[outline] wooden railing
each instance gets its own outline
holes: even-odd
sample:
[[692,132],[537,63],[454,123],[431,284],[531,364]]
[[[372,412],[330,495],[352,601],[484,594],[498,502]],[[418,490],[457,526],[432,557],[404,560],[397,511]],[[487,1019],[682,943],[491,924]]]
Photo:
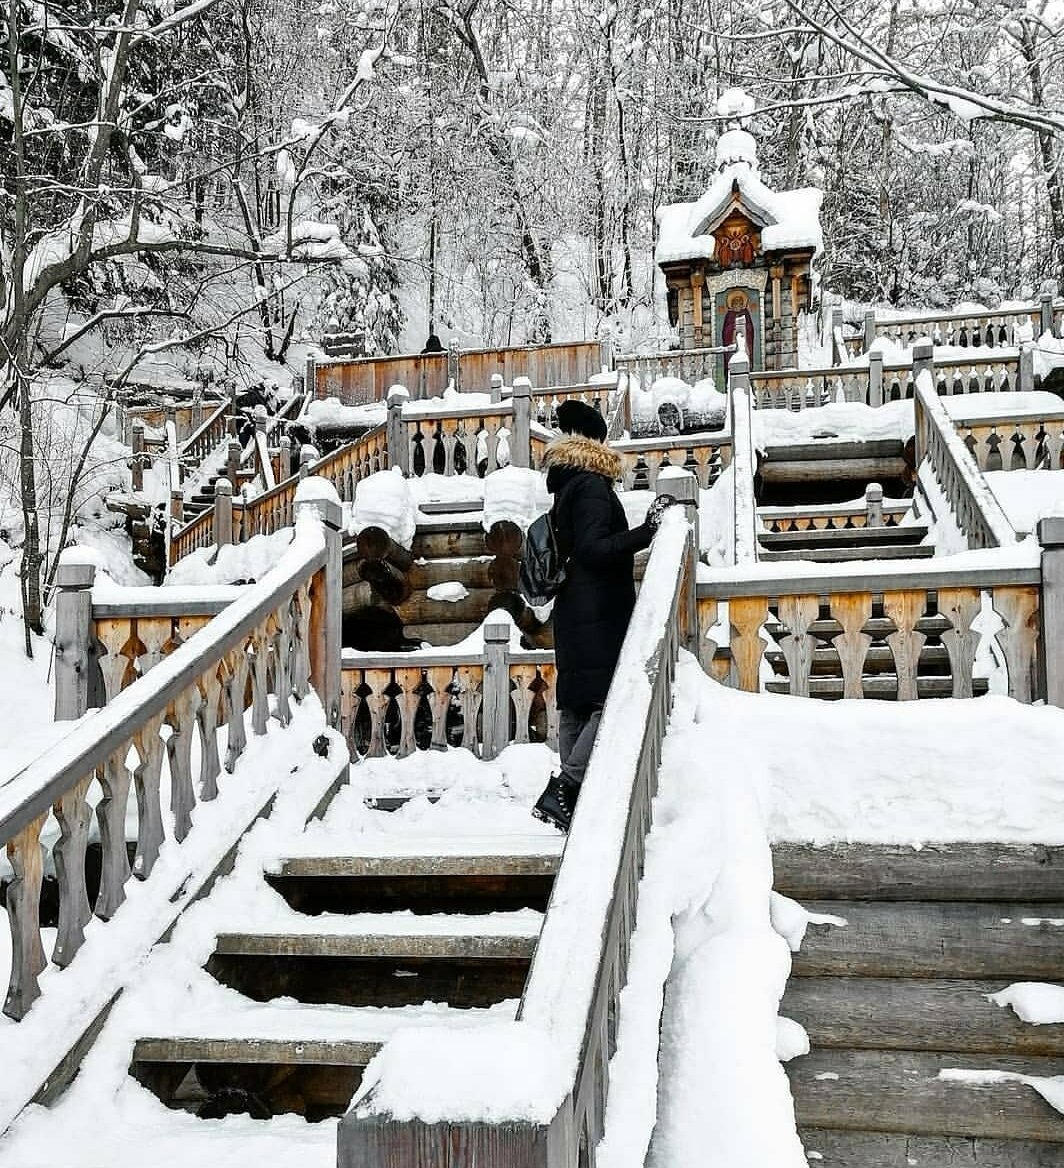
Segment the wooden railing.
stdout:
[[926,337],[938,345],[977,348],[1016,347],[1023,340],[1045,331],[1057,332],[1064,304],[1054,305],[1048,300],[1040,304],[1034,304],[1016,309],[982,310],[971,312],[934,313],[883,318],[872,315],[866,318],[865,348],[878,337],[885,337],[903,346],[909,346]]
[[[663,744],[672,705],[672,689],[678,654],[694,631],[689,622],[686,594],[693,587],[695,558],[691,529],[677,508],[665,516],[653,546],[645,578],[625,640],[516,1021],[465,1034],[467,1078],[475,1074],[475,1092],[467,1087],[455,1109],[437,1106],[432,1122],[395,1118],[396,1114],[418,1114],[419,1098],[411,1097],[402,1059],[384,1054],[384,1065],[373,1086],[357,1098],[339,1126],[337,1168],[355,1168],[369,1163],[414,1164],[434,1168],[456,1163],[453,1149],[460,1148],[462,1163],[539,1165],[543,1168],[593,1168],[601,1139],[620,995],[626,983],[637,896]],[[453,1077],[453,1049],[447,1028],[435,1027],[417,1034],[418,1079]],[[507,1077],[493,1072],[504,1061],[514,1066],[514,1051],[521,1051],[523,1088],[516,1096]]]
[[[719,572],[720,580],[698,584],[699,652],[705,670],[726,684],[755,693],[762,689],[768,673],[766,653],[778,645],[785,659],[789,694],[808,698],[822,669],[842,678],[841,698],[896,696],[900,700],[918,699],[927,688],[921,658],[943,645],[948,661],[946,697],[973,697],[973,671],[983,632],[976,628],[985,595],[1003,623],[992,639],[1007,670],[1009,696],[1028,703],[1043,695],[1038,673],[1042,642],[1039,619],[1041,574],[1039,566],[940,570],[922,564],[914,569],[874,569],[856,565],[836,565],[825,575],[761,574],[741,579],[736,571]],[[713,632],[722,624],[728,635]],[[884,682],[892,692],[883,694]]]
[[[930,366],[929,346],[924,356],[916,359],[915,435],[917,468],[920,473],[924,460],[949,505],[959,529],[967,539],[969,548],[991,548],[1015,543],[1016,534],[981,473],[970,451],[958,435],[951,419],[934,389],[934,374]],[[920,369],[921,361],[928,362]]]
[[621,457],[623,469],[622,483],[625,490],[646,489],[655,491],[659,473],[667,467],[681,467],[694,473],[701,489],[707,489],[715,483],[732,459],[732,436],[725,434],[697,434],[689,436],[620,440],[611,443],[611,448]]
[[611,384],[586,383],[587,384],[550,388],[532,386],[532,417],[542,425],[552,427],[556,426],[556,415],[557,407],[567,400],[577,400],[597,410],[605,421],[610,416],[611,402],[616,396],[616,387]]
[[191,433],[181,446],[181,457],[186,473],[199,467],[207,456],[226,440],[228,433],[228,421],[232,404],[227,399],[195,430]]
[[461,746],[489,760],[511,743],[545,742],[557,750],[558,715],[554,697],[556,672],[553,651],[510,649],[510,624],[491,621],[484,626],[485,651],[463,654],[441,649],[387,655],[345,651],[342,664],[340,728],[354,757],[408,756],[416,751]]
[[729,368],[729,413],[733,445],[733,526],[732,563],[737,564],[755,563],[758,557],[757,513],[754,489],[757,470],[757,452],[753,436],[752,397],[748,363],[744,354],[737,354],[731,361]]
[[767,532],[774,533],[863,529],[867,527],[896,527],[913,506],[909,499],[891,500],[882,498],[882,487],[875,490],[876,484],[871,484],[864,499],[851,503],[780,507],[758,507],[758,517]]
[[[310,500],[290,549],[273,571],[215,618],[209,630],[192,637],[94,715],[84,718],[67,736],[0,789],[0,843],[5,845],[15,878],[7,888],[7,911],[12,937],[11,975],[3,1012],[21,1020],[41,993],[40,978],[48,963],[42,939],[40,904],[43,871],[41,834],[52,812],[60,828],[54,852],[59,892],[59,929],[50,959],[62,968],[74,961],[92,914],[108,921],[122,906],[129,877],[148,880],[167,835],[159,793],[164,762],[168,767],[174,842],[187,837],[197,800],[214,799],[222,771],[231,772],[247,745],[245,711],[250,708],[253,734],[265,734],[272,713],[283,727],[291,718],[292,701],[300,701],[314,684],[329,715],[339,713],[339,642],[341,562],[338,504]],[[95,779],[104,793],[97,809],[103,857],[99,896],[89,907],[85,859],[91,810],[87,795]],[[138,807],[137,853],[131,870],[126,841],[126,810],[130,788],[135,782]],[[219,752],[218,731],[226,734],[224,760]]]
[[785,409],[795,411],[841,402],[868,403],[869,385],[869,368],[844,366],[820,369],[772,371],[758,371],[750,374],[751,400],[754,409]]
[[1048,409],[1033,415],[1014,416],[1006,413],[995,416],[982,415],[977,419],[967,420],[953,415],[954,424],[981,471],[1046,470],[1064,470],[1064,405],[1059,409]]
[[715,362],[723,351],[720,347],[713,347],[650,353],[635,353],[619,355],[615,358],[615,366],[619,375],[626,375],[630,384],[634,383],[644,390],[648,389],[660,377],[676,377],[691,385],[707,377],[715,378]]

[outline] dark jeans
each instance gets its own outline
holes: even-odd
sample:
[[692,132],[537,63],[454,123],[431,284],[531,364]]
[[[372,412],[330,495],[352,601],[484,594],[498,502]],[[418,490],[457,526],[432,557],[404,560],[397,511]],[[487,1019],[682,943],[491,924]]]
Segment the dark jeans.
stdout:
[[578,712],[567,709],[560,710],[559,731],[559,742],[562,772],[578,784],[582,783],[590,759],[602,712],[600,707],[588,711]]

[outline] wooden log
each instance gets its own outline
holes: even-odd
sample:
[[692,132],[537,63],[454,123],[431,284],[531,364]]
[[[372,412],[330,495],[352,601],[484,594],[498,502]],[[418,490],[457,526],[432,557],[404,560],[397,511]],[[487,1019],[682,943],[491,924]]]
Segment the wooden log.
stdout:
[[793,977],[789,982],[779,1012],[799,1022],[806,1030],[814,1047],[935,1051],[945,1049],[977,1053],[1064,1057],[1064,1024],[1031,1025],[1020,1020],[1011,1008],[998,1006],[987,997],[1003,988],[1002,981],[935,980],[910,978]]
[[423,591],[433,586],[458,580],[470,589],[495,587],[494,567],[496,558],[488,556],[478,556],[453,559],[429,560],[414,563],[407,576],[413,589]]
[[479,622],[430,623],[405,623],[403,629],[406,639],[418,642],[425,642],[431,645],[444,647],[456,644],[474,632],[479,626]]
[[412,588],[406,573],[385,559],[367,559],[359,561],[357,570],[360,578],[371,585],[376,594],[386,603],[397,606],[405,603],[411,595]]
[[835,975],[881,977],[1055,979],[1064,967],[1064,904],[936,902],[805,901],[807,910],[843,918],[847,925],[810,924],[800,951],[794,956],[793,969],[796,976],[826,976]]
[[415,536],[411,550],[415,558],[435,559],[485,555],[486,548],[485,534],[480,524],[469,524],[461,522],[450,525],[447,529],[435,528],[420,528]]
[[774,884],[777,890],[798,899],[827,899],[908,901],[1064,901],[1064,847],[1027,844],[969,843],[926,844],[918,850],[910,846],[836,843],[823,846],[779,841],[773,845]]
[[[887,1132],[999,1139],[1032,1139],[1055,1143],[1058,1157],[1064,1156],[1064,1119],[1030,1087],[1014,1082],[980,1086],[938,1078],[940,1070],[951,1068],[979,1070],[988,1068],[987,1057],[979,1055],[849,1050],[822,1050],[786,1063],[798,1122],[802,1125],[839,1129],[866,1130],[870,1127]],[[1007,1059],[993,1058],[992,1069],[1023,1074],[1050,1076],[1064,1074],[1064,1061],[1057,1059]]]
[[397,606],[399,614],[405,624],[481,622],[492,609],[497,594],[488,589],[474,589],[464,598],[457,601],[432,600],[423,594],[413,593],[404,604]]
[[490,570],[490,583],[497,592],[516,592],[518,586],[520,570],[520,561],[518,557],[500,554],[491,561]]
[[516,557],[520,557],[523,545],[523,534],[520,527],[515,523],[509,520],[498,520],[491,527],[485,535],[485,545],[488,551],[498,556],[502,555]]
[[829,1168],[901,1168],[914,1163],[924,1168],[1059,1168],[1061,1152],[1058,1144],[1032,1141],[1004,1141],[952,1136],[918,1136],[870,1131],[834,1131],[821,1128],[799,1127],[799,1134],[811,1162]]
[[365,560],[386,560],[404,573],[409,569],[414,559],[412,552],[398,544],[383,528],[371,526],[362,529],[355,538],[358,558]]

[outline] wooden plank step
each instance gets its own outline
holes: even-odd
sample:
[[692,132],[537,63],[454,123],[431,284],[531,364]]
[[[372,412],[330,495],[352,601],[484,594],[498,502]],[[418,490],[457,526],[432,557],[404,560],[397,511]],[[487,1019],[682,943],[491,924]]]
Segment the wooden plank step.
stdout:
[[133,1062],[205,1062],[267,1064],[275,1063],[350,1066],[366,1066],[383,1045],[382,1041],[336,1039],[234,1038],[163,1036],[139,1038],[134,1045]]
[[1064,903],[878,902],[836,900],[802,902],[809,911],[843,917],[847,925],[810,924],[800,951],[793,956],[793,971],[796,976],[833,976],[948,978],[991,978],[1053,980],[1064,972]]
[[945,1048],[962,1052],[1064,1057],[1064,1024],[1032,1025],[1022,1022],[1010,1008],[997,1006],[987,996],[1004,988],[1007,981],[930,980],[906,978],[792,977],[780,1006],[780,1013],[803,1024],[814,1047],[939,1051]]
[[309,933],[262,934],[256,933],[222,933],[216,939],[215,953],[220,955],[324,958],[469,960],[488,961],[495,959],[531,959],[538,937],[538,930],[532,935],[433,934],[413,932],[409,934]]
[[1064,1162],[1064,1118],[1027,1085],[1011,1082],[977,1086],[938,1078],[940,1071],[950,1068],[993,1070],[1049,1077],[1064,1074],[1064,1059],[1021,1059],[953,1053],[895,1052],[857,1050],[815,1050],[786,1064],[799,1126],[839,1130],[870,1131],[1007,1140],[1036,1140],[1055,1143],[1059,1164]]
[[762,547],[782,550],[799,547],[830,547],[858,545],[872,547],[900,544],[910,545],[919,544],[928,534],[927,525],[909,525],[854,528],[850,529],[813,529],[802,531],[778,532],[762,532],[759,537]]
[[439,515],[464,514],[483,511],[483,497],[463,500],[452,500],[423,502],[418,505],[418,510],[426,515]]
[[807,461],[828,461],[842,459],[862,460],[867,458],[898,457],[903,456],[905,443],[901,439],[841,440],[826,437],[803,443],[769,445],[764,448],[765,461],[788,461],[792,460]]
[[508,875],[512,876],[555,875],[560,865],[560,853],[543,854],[426,855],[294,857],[282,861],[278,875],[290,877],[375,877]]
[[797,899],[827,899],[907,901],[961,900],[968,901],[1064,901],[1064,847],[1035,844],[1011,844],[976,842],[928,843],[919,848],[891,844],[775,842],[772,847],[775,889]]
[[[897,700],[897,684],[896,675],[892,673],[863,676],[862,686],[864,697],[885,700]],[[948,698],[953,696],[952,677],[934,676],[917,676],[917,691],[919,699]],[[842,677],[814,676],[809,681],[809,697],[830,700],[841,700],[844,695],[844,683]],[[765,682],[766,693],[789,694],[789,680]],[[989,683],[986,678],[975,678],[973,682],[973,693],[977,698],[988,692]]]
[[961,1168],[1061,1168],[1061,1149],[1055,1142],[975,1139],[963,1137],[909,1135],[859,1131],[834,1131],[803,1126],[799,1131],[811,1168]]
[[934,557],[934,545],[887,545],[871,547],[865,546],[816,547],[799,549],[779,550],[762,549],[758,555],[758,559],[765,562],[805,560],[829,563],[868,560],[887,560],[920,559]]

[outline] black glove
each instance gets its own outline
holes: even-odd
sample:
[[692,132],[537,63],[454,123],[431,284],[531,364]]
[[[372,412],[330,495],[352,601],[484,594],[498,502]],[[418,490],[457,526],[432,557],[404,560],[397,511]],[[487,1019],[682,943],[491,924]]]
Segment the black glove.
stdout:
[[662,494],[653,501],[646,514],[645,521],[652,531],[656,531],[666,510],[679,502],[676,498],[668,494]]

